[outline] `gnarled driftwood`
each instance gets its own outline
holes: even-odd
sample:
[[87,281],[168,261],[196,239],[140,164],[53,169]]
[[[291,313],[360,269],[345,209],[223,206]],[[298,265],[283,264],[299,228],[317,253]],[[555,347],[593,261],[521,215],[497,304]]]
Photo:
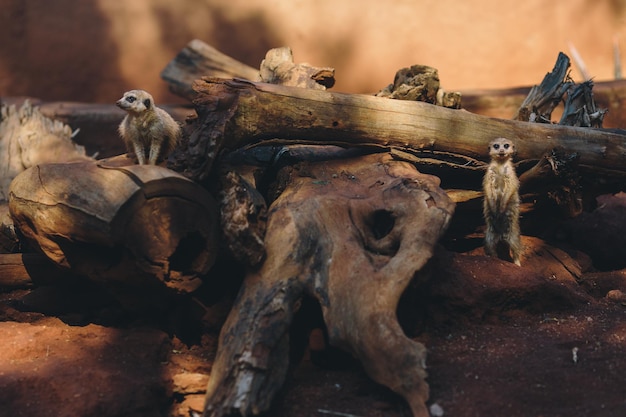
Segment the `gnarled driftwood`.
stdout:
[[436,177],[421,174],[410,164],[393,160],[386,153],[347,160],[302,164],[294,169],[285,190],[270,207],[265,242],[267,258],[259,269],[248,274],[237,300],[220,334],[220,343],[207,391],[205,417],[257,414],[267,409],[284,380],[288,365],[289,327],[303,295],[308,294],[319,300],[331,343],[350,352],[363,363],[364,368],[373,379],[399,393],[407,400],[415,417],[427,417],[428,386],[424,380],[426,352],[424,346],[407,338],[397,322],[396,311],[400,296],[430,258],[435,244],[445,230],[455,206],[440,187]]

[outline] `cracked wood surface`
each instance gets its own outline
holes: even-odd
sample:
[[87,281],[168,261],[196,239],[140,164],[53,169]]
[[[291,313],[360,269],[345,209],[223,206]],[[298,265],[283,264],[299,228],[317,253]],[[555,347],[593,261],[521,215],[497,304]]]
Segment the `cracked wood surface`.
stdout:
[[351,353],[360,360],[369,376],[403,396],[407,401],[415,417],[429,416],[424,403],[428,397],[425,366],[426,350],[423,345],[406,337],[397,321],[396,310],[401,295],[410,283],[427,279],[422,270],[432,255],[435,244],[446,229],[455,205],[442,190],[436,177],[420,174],[411,164],[392,160],[388,154],[376,154],[353,159],[298,164],[290,175],[291,181],[269,208],[265,240],[266,258],[259,268],[249,272],[220,335],[220,343],[207,391],[205,417],[227,416],[232,414],[251,415],[268,409],[273,398],[284,382],[288,366],[289,328],[303,296],[311,296],[319,302],[328,331],[330,343]]
[[205,78],[195,83],[198,118],[191,129],[189,138],[170,159],[171,167],[191,178],[202,180],[209,175],[213,161],[220,152],[266,142],[341,144],[345,146],[374,145],[420,151],[444,151],[484,160],[487,143],[495,137],[507,137],[516,143],[518,160],[538,160],[547,152],[558,147],[580,155],[579,163],[581,167],[590,171],[612,171],[622,175],[626,174],[626,136],[610,131],[489,118],[460,110],[454,110],[419,102],[392,100],[363,95],[346,94],[237,80]]
[[201,187],[173,172],[158,166],[138,166],[125,156],[106,160],[56,164],[37,165],[18,175],[12,183],[10,190],[9,209],[17,227],[25,238],[56,264],[100,282],[124,286],[154,288],[156,292],[189,293],[201,285],[201,277],[213,264],[217,251],[217,235],[219,223],[216,204],[210,194]]

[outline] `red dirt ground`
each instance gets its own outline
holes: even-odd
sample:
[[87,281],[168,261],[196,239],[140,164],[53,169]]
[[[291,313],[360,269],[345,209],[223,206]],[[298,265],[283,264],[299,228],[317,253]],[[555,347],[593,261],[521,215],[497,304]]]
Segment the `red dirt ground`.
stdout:
[[[441,252],[435,274],[428,288],[410,289],[398,313],[408,335],[425,344],[429,350],[428,366],[431,394],[430,405],[448,416],[478,417],[493,416],[525,417],[554,416],[620,417],[626,415],[626,311],[623,294],[616,292],[606,298],[607,288],[626,291],[626,270],[586,274],[577,282],[565,272],[553,272],[548,278],[537,271],[537,258],[546,257],[546,252],[530,251],[522,268],[490,258]],[[0,359],[0,416],[51,417],[68,416],[188,416],[202,407],[204,389],[216,349],[218,331],[229,302],[214,305],[212,318],[200,327],[182,329],[170,323],[148,320],[126,312],[89,283],[10,290],[0,294],[0,332],[2,339]],[[409,409],[399,396],[369,380],[359,365],[334,351],[307,351],[296,366],[268,415],[280,417],[337,416],[410,417]],[[171,331],[181,333],[185,343]]]

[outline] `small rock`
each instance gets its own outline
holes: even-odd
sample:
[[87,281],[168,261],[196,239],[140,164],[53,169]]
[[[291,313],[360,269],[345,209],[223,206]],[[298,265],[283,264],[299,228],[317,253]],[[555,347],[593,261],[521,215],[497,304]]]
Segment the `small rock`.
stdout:
[[205,393],[209,378],[208,375],[197,373],[181,373],[173,376],[174,392],[180,394],[190,394]]
[[608,300],[617,303],[626,304],[626,294],[620,290],[611,290],[607,292],[606,297]]
[[205,396],[203,395],[197,394],[195,395],[191,395],[185,396],[184,400],[179,404],[174,406],[170,413],[171,417],[201,417],[204,410],[204,406]]
[[430,413],[432,417],[441,417],[444,415],[444,411],[442,407],[438,404],[437,403],[433,403],[430,407]]

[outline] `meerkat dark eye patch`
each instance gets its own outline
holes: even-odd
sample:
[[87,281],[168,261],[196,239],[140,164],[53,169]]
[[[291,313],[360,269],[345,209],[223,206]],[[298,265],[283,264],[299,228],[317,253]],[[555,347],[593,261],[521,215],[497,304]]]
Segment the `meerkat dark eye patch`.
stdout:
[[509,144],[505,144],[503,145],[505,149],[508,149],[509,148]]
[[136,100],[136,97],[132,96],[127,96],[126,99],[127,102],[132,103]]
[[150,99],[145,99],[143,102],[143,103],[148,110],[151,106],[151,104]]
[[498,150],[500,146],[499,144],[494,144],[493,147],[494,149]]

